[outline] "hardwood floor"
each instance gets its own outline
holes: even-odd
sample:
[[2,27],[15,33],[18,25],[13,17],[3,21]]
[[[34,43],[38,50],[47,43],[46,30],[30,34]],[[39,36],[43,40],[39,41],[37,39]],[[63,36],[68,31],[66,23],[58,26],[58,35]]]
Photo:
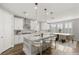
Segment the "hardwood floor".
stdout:
[[[57,41],[56,47],[56,49],[54,45],[52,45],[52,48],[49,48],[42,52],[43,55],[79,55],[79,42],[75,42],[77,43],[76,45],[74,41],[74,43],[70,43],[69,46],[67,42],[67,44],[65,43],[61,44],[63,43],[58,43]],[[15,47],[9,49],[1,54],[2,55],[24,55],[26,54],[22,51],[23,47],[23,44],[17,44],[19,45],[15,45]],[[39,55],[38,53],[37,55]],[[71,44],[71,45],[70,46],[70,44]]]
[[3,55],[24,55],[24,52],[22,51],[23,47],[23,44],[18,44],[13,47],[7,50],[0,54]]

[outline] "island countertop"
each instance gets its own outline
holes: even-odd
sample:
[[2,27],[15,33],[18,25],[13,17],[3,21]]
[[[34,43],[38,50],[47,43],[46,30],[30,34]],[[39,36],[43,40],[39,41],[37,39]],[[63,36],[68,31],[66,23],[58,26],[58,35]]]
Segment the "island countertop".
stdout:
[[29,40],[34,41],[35,41],[48,38],[54,37],[54,35],[43,35],[43,37],[39,36],[40,35],[30,34],[26,34],[28,35],[23,35],[23,37]]

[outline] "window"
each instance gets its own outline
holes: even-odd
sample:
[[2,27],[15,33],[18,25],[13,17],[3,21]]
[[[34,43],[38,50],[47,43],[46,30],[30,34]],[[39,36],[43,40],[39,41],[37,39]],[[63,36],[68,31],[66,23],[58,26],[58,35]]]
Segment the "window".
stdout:
[[58,24],[58,28],[61,29],[63,29],[63,24]]
[[57,32],[62,32],[63,30],[63,25],[64,24],[60,23],[58,24],[57,25]]
[[72,22],[69,22],[69,28],[72,28]]
[[51,24],[51,30],[54,34],[56,31],[56,24]]
[[72,22],[69,22],[65,23],[65,32],[68,33],[72,33]]
[[72,33],[72,22],[69,22],[69,26],[68,24],[69,28],[69,33]]

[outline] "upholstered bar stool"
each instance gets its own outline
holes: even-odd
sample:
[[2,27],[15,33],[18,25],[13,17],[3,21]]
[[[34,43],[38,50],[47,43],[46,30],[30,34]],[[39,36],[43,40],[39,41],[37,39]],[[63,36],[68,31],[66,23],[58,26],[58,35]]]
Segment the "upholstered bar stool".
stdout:
[[42,39],[41,41],[37,41],[33,42],[32,46],[36,48],[38,50],[35,52],[40,53],[41,56],[42,54]]
[[45,39],[46,48],[51,47],[52,42],[51,38],[46,38],[48,39]]
[[56,49],[56,37],[53,37],[52,40],[54,44],[54,45]]

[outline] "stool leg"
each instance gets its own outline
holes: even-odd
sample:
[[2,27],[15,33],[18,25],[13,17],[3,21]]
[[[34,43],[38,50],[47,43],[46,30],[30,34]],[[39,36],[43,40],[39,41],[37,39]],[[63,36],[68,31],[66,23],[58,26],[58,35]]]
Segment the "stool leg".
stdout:
[[43,49],[39,48],[40,55],[42,55],[42,50]]
[[55,50],[56,48],[56,39],[55,41]]
[[42,54],[42,43],[41,45],[40,43],[41,47],[39,47],[39,50],[41,56]]

